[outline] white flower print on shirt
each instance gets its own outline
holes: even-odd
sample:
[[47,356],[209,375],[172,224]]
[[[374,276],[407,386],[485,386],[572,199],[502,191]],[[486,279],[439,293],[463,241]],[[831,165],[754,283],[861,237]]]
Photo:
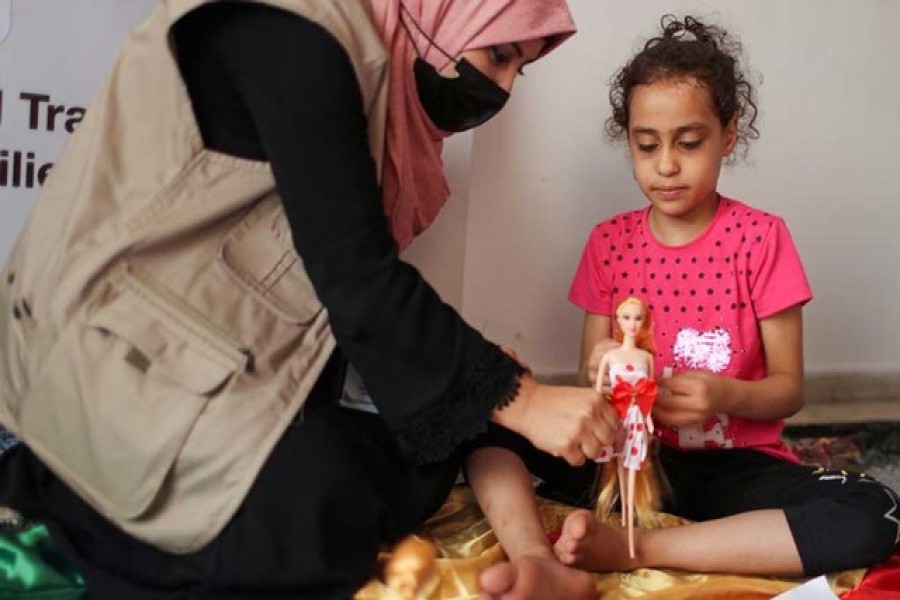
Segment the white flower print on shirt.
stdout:
[[[676,364],[683,369],[694,369],[703,370],[719,374],[726,370],[730,364],[732,355],[731,344],[731,336],[727,330],[718,327],[709,331],[701,331],[691,328],[685,328],[678,332],[673,350],[673,354]],[[734,444],[729,428],[729,415],[716,413],[702,426],[684,426],[678,428],[678,443],[681,448],[731,448]]]
[[677,365],[683,368],[704,370],[719,374],[723,372],[730,364],[732,354],[731,347],[731,336],[725,329],[719,328],[702,332],[692,328],[685,328],[678,332],[673,350],[673,355]]

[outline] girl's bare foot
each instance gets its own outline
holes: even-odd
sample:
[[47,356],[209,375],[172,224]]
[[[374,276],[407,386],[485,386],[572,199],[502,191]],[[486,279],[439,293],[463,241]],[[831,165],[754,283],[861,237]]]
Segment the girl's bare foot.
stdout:
[[495,565],[485,570],[479,578],[482,600],[497,600],[501,598],[512,600],[554,600],[562,598],[577,600],[593,600],[598,597],[594,577],[586,572],[561,564],[556,559],[534,556],[523,556],[511,562]]
[[640,551],[640,533],[635,530],[635,538],[637,559],[632,560],[629,556],[626,530],[620,527],[602,523],[589,511],[580,509],[569,514],[564,522],[561,534],[554,547],[554,551],[562,563],[592,572],[632,570],[639,567]]

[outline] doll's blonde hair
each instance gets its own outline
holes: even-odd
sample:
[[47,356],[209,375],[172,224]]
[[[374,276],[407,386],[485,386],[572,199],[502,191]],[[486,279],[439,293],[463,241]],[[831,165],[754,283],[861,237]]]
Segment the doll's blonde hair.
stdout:
[[[659,442],[652,436],[649,441],[650,447],[648,458],[635,474],[634,509],[638,526],[652,528],[658,526],[663,490],[668,488],[657,463],[656,449]],[[610,517],[611,512],[617,501],[624,504],[624,498],[619,498],[619,487],[618,468],[615,460],[611,460],[602,466],[599,481],[599,493],[596,508],[596,513],[600,520],[606,522]]]

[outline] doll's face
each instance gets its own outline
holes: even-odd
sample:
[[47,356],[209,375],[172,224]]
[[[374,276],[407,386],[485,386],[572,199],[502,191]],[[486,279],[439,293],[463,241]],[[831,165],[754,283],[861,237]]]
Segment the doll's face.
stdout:
[[429,584],[433,583],[437,574],[436,550],[431,544],[413,536],[409,536],[399,543],[394,549],[393,555],[385,567],[384,578],[385,584],[393,593],[393,597],[399,600],[413,600],[418,597]]
[[636,337],[640,330],[645,317],[643,310],[637,303],[630,302],[618,308],[617,317],[617,323],[624,336],[633,338]]
[[413,556],[404,556],[391,562],[385,574],[386,585],[394,592],[396,597],[404,599],[414,599],[425,578],[425,567],[422,561]]

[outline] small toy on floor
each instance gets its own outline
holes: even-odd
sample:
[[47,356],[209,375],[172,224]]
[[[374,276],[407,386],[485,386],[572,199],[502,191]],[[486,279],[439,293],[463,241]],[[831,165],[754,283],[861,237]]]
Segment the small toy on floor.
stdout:
[[437,562],[437,550],[432,544],[421,538],[411,534],[399,542],[394,548],[391,556],[384,568],[384,582],[396,600],[421,600],[428,597],[440,581]]

